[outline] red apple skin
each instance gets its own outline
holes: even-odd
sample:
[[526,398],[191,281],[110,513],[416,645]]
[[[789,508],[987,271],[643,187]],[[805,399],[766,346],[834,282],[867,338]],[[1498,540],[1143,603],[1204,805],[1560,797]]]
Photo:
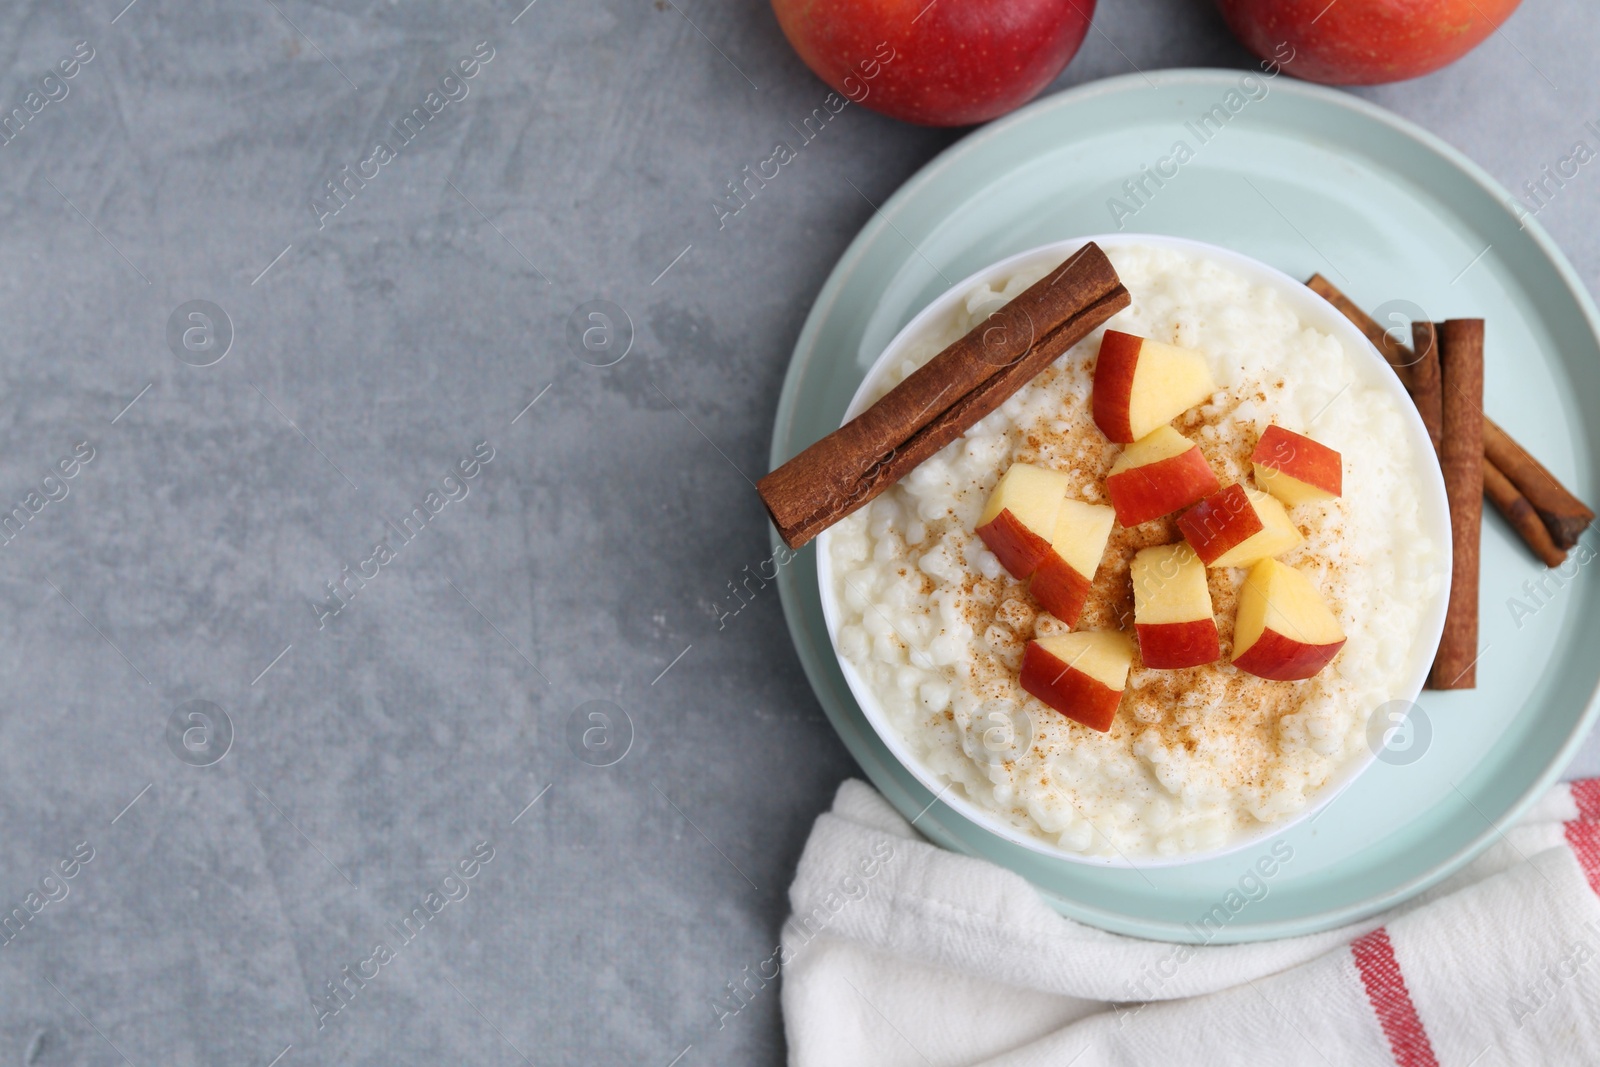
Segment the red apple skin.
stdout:
[[1053,556],[1054,551],[1049,541],[1031,530],[1018,520],[1009,509],[1002,509],[991,522],[979,527],[975,531],[1013,577],[1023,581],[1031,576],[1043,561]]
[[1066,717],[1099,732],[1109,732],[1122,696],[1122,690],[1113,690],[1085,673],[1070,667],[1059,658],[1031,642],[1025,648],[1019,681],[1023,689]]
[[1242,485],[1234,483],[1201,501],[1178,519],[1178,526],[1185,539],[1200,558],[1207,565],[1264,528]]
[[1244,653],[1233,657],[1232,665],[1246,672],[1268,680],[1293,681],[1311,678],[1336,656],[1346,642],[1342,640],[1331,644],[1315,645],[1297,641],[1271,630],[1266,630]]
[[1075,626],[1091,588],[1091,581],[1073,568],[1053,552],[1040,564],[1030,580],[1029,590],[1042,607],[1070,629]]
[[1141,660],[1145,667],[1153,669],[1181,669],[1209,664],[1219,659],[1221,655],[1218,631],[1213,617],[1180,623],[1136,624]]
[[1272,424],[1263,432],[1250,460],[1336,496],[1342,496],[1342,457],[1340,453],[1314,440]]
[[1263,68],[1274,74],[1277,67],[1301,79],[1333,85],[1371,85],[1410,79],[1433,72],[1459,59],[1493,33],[1515,10],[1521,0],[1339,0],[1330,6],[1326,0],[1216,0],[1222,16],[1241,43],[1270,66]]
[[773,0],[773,9],[786,37],[808,67],[841,95],[868,108],[906,122],[931,126],[963,126],[984,122],[1022,106],[1053,81],[1079,49],[1096,8],[1092,0],[866,0]]
[[1129,419],[1129,408],[1136,367],[1144,338],[1112,330],[1106,330],[1097,357],[1092,386],[1092,415],[1096,424],[1110,441],[1127,444],[1135,440]]
[[1203,499],[1221,489],[1219,479],[1197,446],[1184,452],[1153,463],[1128,469],[1106,479],[1105,486],[1118,522],[1125,527],[1131,527],[1171,513]]

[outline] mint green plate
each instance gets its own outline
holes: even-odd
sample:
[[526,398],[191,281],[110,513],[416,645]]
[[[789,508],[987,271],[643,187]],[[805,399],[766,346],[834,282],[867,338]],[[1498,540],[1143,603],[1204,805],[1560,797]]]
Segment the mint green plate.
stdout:
[[[1582,497],[1595,501],[1600,420],[1585,428],[1580,411],[1600,411],[1600,317],[1568,262],[1533,220],[1521,229],[1506,193],[1465,157],[1417,127],[1353,96],[1280,78],[1241,87],[1241,72],[1191,70],[1114,78],[1053,96],[972,134],[930,163],[889,200],[849,247],[820,293],[800,335],[778,407],[771,457],[774,467],[834,428],[874,358],[909,319],[948,285],[1007,255],[1057,239],[1121,229],[1193,238],[1237,250],[1302,279],[1321,271],[1364,307],[1433,318],[1482,317],[1487,320],[1487,411]],[[1478,689],[1422,695],[1418,724],[1401,731],[1386,754],[1312,821],[1282,834],[1270,863],[1267,844],[1204,862],[1156,869],[1112,869],[1069,863],[1002,840],[940,803],[897,761],[873,732],[849,692],[822,621],[813,546],[778,577],[791,635],[814,690],[840,736],[877,788],[929,838],[947,848],[998,863],[1027,878],[1061,913],[1108,930],[1165,940],[1239,942],[1310,933],[1368,916],[1419,892],[1466,863],[1556,779],[1595,716],[1600,665],[1600,599],[1586,549],[1573,554],[1566,578],[1546,571],[1490,508],[1483,535]],[[1172,176],[1135,201],[1122,192],[1125,182],[1157,167]],[[1221,130],[1199,128],[1201,114],[1235,106]],[[1167,163],[1181,139],[1192,158]],[[1113,217],[1113,196],[1135,214]]]

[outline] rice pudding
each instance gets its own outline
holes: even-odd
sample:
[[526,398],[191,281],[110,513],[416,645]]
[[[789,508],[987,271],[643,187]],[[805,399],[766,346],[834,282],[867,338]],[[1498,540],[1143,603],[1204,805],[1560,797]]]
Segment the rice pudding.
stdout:
[[[1127,244],[1106,250],[1133,301],[976,425],[827,534],[837,612],[834,643],[878,698],[892,729],[928,771],[1016,829],[1063,849],[1087,855],[1172,856],[1215,849],[1301,811],[1344,766],[1365,753],[1367,718],[1380,705],[1402,695],[1426,612],[1445,581],[1442,550],[1427,533],[1422,513],[1424,457],[1415,451],[1396,395],[1368,381],[1340,340],[1306,325],[1281,295],[1196,252]],[[1124,449],[1099,430],[1090,411],[1095,362],[1106,328],[1202,352],[1218,389],[1170,424],[1198,447],[1224,484],[1252,485],[1252,450],[1270,425],[1290,426],[1342,454],[1347,495],[1294,506],[1288,514],[1303,540],[1277,557],[1318,587],[1347,639],[1340,654],[1308,680],[1273,682],[1229,664],[1245,570],[1224,566],[1205,570],[1223,657],[1202,667],[1158,670],[1145,667],[1136,653],[1110,730],[1087,729],[1026,693],[1018,682],[1025,644],[1068,632],[1002,564],[974,531],[1000,476],[1018,462],[1051,469],[1068,478],[1068,499],[1107,505],[1105,476]],[[1134,631],[1133,559],[1139,550],[1183,541],[1176,513],[1112,531],[1074,631]],[[1044,261],[995,285],[981,285],[872,383],[873,401],[1055,266]]]

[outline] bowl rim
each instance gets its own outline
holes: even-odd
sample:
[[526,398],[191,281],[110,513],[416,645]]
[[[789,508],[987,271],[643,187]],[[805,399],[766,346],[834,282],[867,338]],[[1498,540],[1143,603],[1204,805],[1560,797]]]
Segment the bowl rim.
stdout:
[[[1275,267],[1230,249],[1202,241],[1159,234],[1125,232],[1066,238],[1020,251],[981,268],[946,288],[899,329],[867,369],[840,422],[847,423],[865,408],[869,388],[891,362],[938,317],[946,315],[976,288],[1038,261],[1060,262],[1091,241],[1106,249],[1137,246],[1166,248],[1216,260],[1254,284],[1269,286],[1286,298],[1303,322],[1337,338],[1352,355],[1359,374],[1397,398],[1409,442],[1419,456],[1434,454],[1428,431],[1397,375],[1363,332],[1318,293]],[[1117,850],[1113,855],[1090,855],[1071,851],[1016,827],[952,789],[914,755],[891,724],[871,687],[838,647],[839,607],[833,589],[832,526],[816,537],[816,565],[821,612],[836,661],[865,719],[896,760],[935,798],[983,830],[1038,854],[1088,866],[1122,869],[1168,868],[1200,863],[1238,852],[1316,817],[1377,760],[1378,750],[1371,746],[1349,759],[1300,811],[1279,822],[1265,824],[1214,849],[1163,856],[1140,853],[1136,862]],[[1404,684],[1394,699],[1414,705],[1422,690],[1444,627],[1452,570],[1452,536],[1441,466],[1423,462],[1420,509],[1425,529],[1438,545],[1440,585],[1423,617]]]

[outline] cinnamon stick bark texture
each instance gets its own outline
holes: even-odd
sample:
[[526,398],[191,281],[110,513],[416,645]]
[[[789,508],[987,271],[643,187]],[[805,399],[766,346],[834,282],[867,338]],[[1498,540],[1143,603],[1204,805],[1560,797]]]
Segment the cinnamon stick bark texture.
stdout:
[[1548,530],[1538,514],[1527,499],[1492,461],[1485,457],[1483,464],[1483,493],[1496,507],[1510,524],[1548,567],[1556,567],[1565,562],[1566,552],[1554,543]]
[[1545,468],[1497,425],[1485,417],[1483,429],[1485,454],[1519,489],[1539,515],[1557,547],[1567,551],[1576,545],[1579,537],[1594,520],[1595,514],[1571,493]]
[[1443,400],[1440,460],[1447,492],[1452,530],[1452,577],[1444,631],[1428,683],[1432,689],[1475,688],[1478,628],[1479,557],[1483,490],[1483,321],[1479,319],[1446,320],[1438,331]]
[[1413,345],[1415,360],[1411,368],[1412,376],[1411,396],[1432,442],[1436,454],[1440,453],[1442,430],[1442,386],[1437,341],[1437,328],[1433,322],[1413,322],[1412,327]]
[[[1579,535],[1593,523],[1595,514],[1501,428],[1485,415],[1482,420],[1485,455],[1532,505],[1545,526],[1552,542],[1560,549],[1569,550],[1576,545]],[[1321,275],[1313,275],[1306,285],[1331,303],[1373,341],[1407,389],[1415,396],[1414,366],[1416,357],[1412,350],[1395,342],[1376,322]],[[1530,547],[1543,558],[1544,548],[1530,540]]]
[[1103,250],[1092,242],[912,374],[855,419],[797,455],[757,482],[758,491],[786,545],[798,549],[824,529],[866,504],[993,410],[1072,346],[1131,301]]

